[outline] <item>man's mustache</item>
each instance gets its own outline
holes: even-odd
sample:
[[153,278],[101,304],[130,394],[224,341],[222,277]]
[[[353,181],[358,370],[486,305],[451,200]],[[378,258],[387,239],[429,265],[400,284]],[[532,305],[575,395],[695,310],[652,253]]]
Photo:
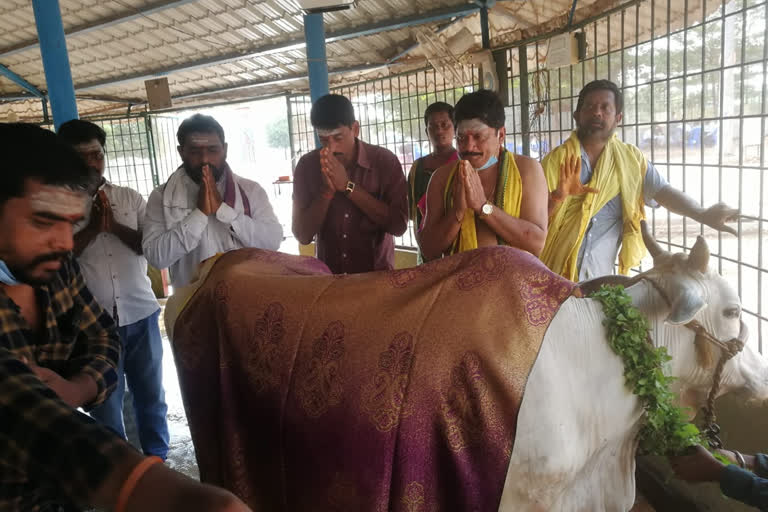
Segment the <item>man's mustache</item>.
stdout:
[[28,267],[33,267],[40,264],[48,262],[56,262],[61,261],[68,257],[69,252],[55,252],[42,255],[35,258],[29,263]]

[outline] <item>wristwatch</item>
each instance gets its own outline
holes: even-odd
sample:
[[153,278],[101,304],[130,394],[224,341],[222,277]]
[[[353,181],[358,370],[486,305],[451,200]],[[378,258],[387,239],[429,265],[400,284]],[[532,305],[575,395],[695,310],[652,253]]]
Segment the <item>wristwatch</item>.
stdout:
[[355,183],[351,181],[348,181],[346,185],[345,192],[344,190],[345,195],[349,195],[350,194],[354,191],[355,187]]
[[483,219],[489,216],[493,213],[494,207],[493,203],[489,202],[486,202],[481,208],[481,213],[479,214],[479,218]]

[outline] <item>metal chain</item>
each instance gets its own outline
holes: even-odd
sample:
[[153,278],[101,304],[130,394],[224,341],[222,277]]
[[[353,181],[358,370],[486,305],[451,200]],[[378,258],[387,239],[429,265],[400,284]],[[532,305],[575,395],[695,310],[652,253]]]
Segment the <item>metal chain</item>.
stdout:
[[719,436],[720,428],[716,422],[715,405],[715,400],[719,391],[721,381],[722,371],[726,362],[733,356],[724,350],[717,364],[713,377],[713,383],[708,395],[705,407],[703,408],[704,414],[704,424],[703,433],[712,449],[718,449],[722,448],[722,441]]

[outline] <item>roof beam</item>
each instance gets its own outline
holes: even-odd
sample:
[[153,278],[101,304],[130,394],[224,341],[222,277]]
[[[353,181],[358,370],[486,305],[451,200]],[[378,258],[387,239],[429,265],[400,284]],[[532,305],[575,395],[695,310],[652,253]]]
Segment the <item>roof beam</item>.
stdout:
[[43,92],[20,76],[5,66],[0,63],[0,76],[4,76],[17,85],[35,97],[40,98],[44,96]]
[[[196,0],[159,0],[141,8],[134,9],[130,14],[120,13],[108,16],[95,21],[75,26],[65,30],[65,35],[70,36],[81,35],[93,31],[99,30],[123,23],[131,21],[168,9],[177,7],[198,1]],[[0,58],[6,57],[35,48],[39,46],[38,38],[25,41],[4,49],[0,49]]]
[[138,105],[136,104],[142,104],[147,102],[146,98],[125,98],[113,96],[105,95],[76,95],[77,100],[90,101],[95,101],[117,103]]
[[[240,91],[247,89],[281,84],[309,78],[307,73],[302,73],[278,78],[252,82],[241,85],[215,89],[205,90],[182,95],[172,96],[172,100],[183,100],[224,93]],[[329,76],[348,73],[367,71],[379,68],[386,67],[386,63],[377,63],[379,64],[362,65],[328,70]]]
[[476,5],[467,4],[446,8],[438,9],[397,19],[385,21],[368,25],[335,32],[328,34],[326,38],[326,43],[372,35],[385,31],[396,30],[445,20],[446,19],[460,16],[462,17],[479,11],[480,7]]
[[[252,82],[246,84],[222,88],[205,90],[184,94],[172,96],[172,100],[184,100],[218,94],[223,93],[234,92],[247,89],[281,84],[299,80],[305,79],[309,76],[305,73],[260,81]],[[139,105],[147,103],[147,99],[126,98],[98,95],[77,95],[77,100],[88,100],[128,104]],[[379,68],[386,67],[386,63],[377,63],[379,64],[364,65],[333,69],[329,70],[329,76],[347,73],[367,71]],[[29,94],[20,94],[18,95],[0,95],[0,102],[11,101],[23,101],[37,98]]]
[[31,95],[19,94],[17,95],[11,94],[7,95],[0,95],[0,102],[14,102],[19,101],[36,100],[40,98]]
[[[134,104],[134,105],[146,103],[148,101],[143,98],[125,98],[103,95],[76,95],[76,100],[89,101],[95,101],[116,103],[123,104]],[[0,95],[0,102],[24,101],[41,99],[41,97],[35,95],[24,93],[19,93],[17,94],[12,94]]]
[[[295,39],[290,41],[262,46],[249,50],[244,50],[198,60],[159,70],[148,72],[137,73],[75,85],[75,90],[82,91],[101,87],[118,85],[135,81],[143,81],[176,73],[253,58],[270,54],[284,52],[297,49],[302,49],[306,46],[304,39]],[[395,30],[417,25],[435,22],[455,17],[468,15],[478,11],[479,6],[471,4],[463,5],[429,11],[424,13],[343,30],[326,33],[326,43],[328,43],[372,35],[386,31]]]

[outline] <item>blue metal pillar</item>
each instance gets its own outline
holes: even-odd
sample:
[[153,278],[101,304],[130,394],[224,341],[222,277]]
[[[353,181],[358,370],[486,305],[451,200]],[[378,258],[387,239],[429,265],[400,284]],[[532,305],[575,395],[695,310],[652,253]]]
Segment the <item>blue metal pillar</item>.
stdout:
[[[329,93],[329,85],[325,33],[322,13],[304,14],[304,25],[306,44],[306,51],[310,92],[310,96],[312,104],[319,98]],[[317,149],[321,147],[320,141],[316,133],[315,135],[315,141]]]
[[313,104],[320,97],[329,93],[328,69],[326,52],[325,33],[322,13],[304,14],[304,25],[306,44],[306,50],[311,100]]
[[58,0],[33,0],[33,9],[35,18],[48,91],[48,96],[51,103],[55,130],[65,122],[78,118],[77,108],[60,8]]

